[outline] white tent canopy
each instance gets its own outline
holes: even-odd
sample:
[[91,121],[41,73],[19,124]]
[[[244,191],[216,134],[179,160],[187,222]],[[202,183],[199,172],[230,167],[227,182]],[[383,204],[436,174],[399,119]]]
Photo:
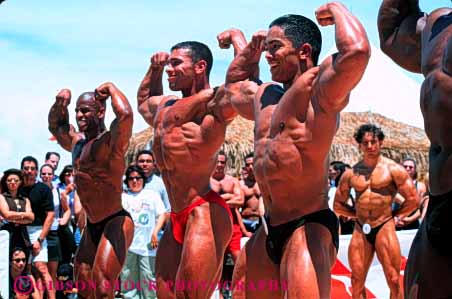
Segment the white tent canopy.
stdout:
[[[421,128],[424,128],[423,119],[419,104],[420,84],[406,74],[402,68],[397,65],[378,48],[372,45],[371,48],[372,52],[370,60],[365,73],[362,79],[352,92],[349,103],[344,111],[351,112],[368,112],[377,113],[400,122]],[[328,51],[328,55],[338,51],[334,48]]]

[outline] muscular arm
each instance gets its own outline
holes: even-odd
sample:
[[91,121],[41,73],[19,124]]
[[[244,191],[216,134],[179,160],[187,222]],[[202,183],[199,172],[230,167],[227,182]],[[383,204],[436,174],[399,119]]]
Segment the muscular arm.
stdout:
[[443,57],[442,66],[442,70],[443,72],[451,77],[452,75],[452,37],[449,36],[449,39],[447,44],[445,50]]
[[393,215],[400,218],[404,218],[410,214],[419,207],[419,200],[417,192],[413,182],[406,171],[402,166],[398,165],[394,165],[390,167],[391,175],[398,189],[398,191],[405,199],[398,210]]
[[336,2],[327,4],[318,9],[316,14],[320,24],[323,25],[335,24],[335,34],[337,53],[327,58],[320,66],[319,78],[314,91],[314,95],[318,98],[320,106],[326,111],[330,111],[337,112],[343,109],[348,102],[348,96],[351,90],[357,85],[365,71],[370,55],[370,48],[368,39],[365,31],[358,19],[351,14],[342,4]]
[[383,0],[378,16],[378,28],[380,40],[380,46],[383,52],[388,55],[391,59],[402,67],[409,71],[419,73],[421,72],[421,35],[417,28],[417,23],[422,14],[420,10],[418,0]]
[[123,159],[123,157],[128,148],[129,140],[132,134],[133,116],[132,108],[124,94],[112,83],[104,83],[96,89],[96,96],[100,101],[105,100],[110,96],[113,110],[116,116],[110,127],[111,134],[112,136],[111,141],[112,153],[114,160]]
[[243,206],[244,202],[244,194],[240,186],[239,180],[233,179],[233,188],[232,193],[228,193],[220,195],[224,198],[230,208],[239,208]]
[[158,105],[162,99],[163,91],[162,79],[163,75],[164,67],[167,63],[169,54],[164,52],[158,52],[151,57],[151,64],[141,83],[137,93],[137,101],[138,109],[147,123],[153,126],[153,119],[155,115]]
[[49,130],[56,138],[59,144],[67,151],[71,151],[72,147],[72,137],[71,133],[74,129],[70,126],[69,121],[69,113],[67,108],[70,103],[71,95],[70,91],[67,89],[62,89],[56,97],[56,101],[52,106],[49,112],[48,119],[48,126]]
[[175,120],[174,123],[175,126],[180,126],[186,123],[194,120],[197,116],[202,117],[206,115],[208,111],[207,104],[212,98],[214,96],[213,89],[204,89],[196,94],[185,98],[174,103],[168,110],[165,117],[171,119]]
[[335,196],[334,201],[334,212],[340,215],[353,218],[356,218],[356,212],[346,203],[349,197],[350,191],[350,179],[353,174],[353,170],[347,170],[342,176],[339,182],[339,186],[337,187]]

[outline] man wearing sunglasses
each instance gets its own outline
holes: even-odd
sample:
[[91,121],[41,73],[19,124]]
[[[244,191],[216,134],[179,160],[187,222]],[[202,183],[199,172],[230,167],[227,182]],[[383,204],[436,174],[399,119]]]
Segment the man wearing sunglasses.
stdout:
[[[133,237],[134,225],[129,213],[124,210],[121,203],[122,187],[122,178],[125,168],[124,158],[132,132],[133,118],[132,109],[123,93],[113,83],[104,83],[93,92],[86,92],[80,95],[76,103],[76,120],[80,132],[76,133],[74,128],[69,123],[69,115],[68,108],[71,98],[71,92],[67,89],[61,90],[56,97],[56,100],[49,113],[49,129],[64,149],[72,152],[72,156],[75,175],[75,182],[80,201],[87,216],[87,222],[75,260],[75,272],[76,280],[88,281],[93,279],[96,283],[95,290],[88,288],[81,290],[79,294],[81,298],[113,298],[114,290],[105,282],[116,280],[125,261],[127,250],[131,243]],[[106,109],[106,101],[109,97],[116,117],[113,121],[108,131],[105,126],[104,121]]]

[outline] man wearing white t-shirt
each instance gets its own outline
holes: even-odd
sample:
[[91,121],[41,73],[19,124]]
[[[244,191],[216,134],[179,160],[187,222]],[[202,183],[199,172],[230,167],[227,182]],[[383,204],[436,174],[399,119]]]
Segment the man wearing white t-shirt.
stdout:
[[123,206],[131,215],[134,222],[135,231],[132,243],[128,251],[125,265],[121,272],[122,290],[124,298],[144,299],[151,298],[156,298],[155,271],[155,259],[158,242],[157,234],[163,226],[165,221],[165,207],[158,193],[152,190],[144,189],[145,181],[145,174],[142,168],[138,166],[130,166],[126,171],[125,183],[128,187],[128,191],[122,195],[122,202]]

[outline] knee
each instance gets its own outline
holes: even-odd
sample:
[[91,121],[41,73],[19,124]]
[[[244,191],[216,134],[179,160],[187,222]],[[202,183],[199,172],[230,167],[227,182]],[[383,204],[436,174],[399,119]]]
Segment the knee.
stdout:
[[388,283],[390,288],[396,288],[398,289],[400,284],[399,281],[399,276],[395,274],[393,275],[391,275],[388,279]]

